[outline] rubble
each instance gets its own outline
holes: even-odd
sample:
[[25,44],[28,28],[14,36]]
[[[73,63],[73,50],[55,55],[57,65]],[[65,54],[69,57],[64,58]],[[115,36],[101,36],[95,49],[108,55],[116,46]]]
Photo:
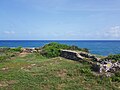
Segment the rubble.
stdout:
[[120,62],[116,61],[118,62],[112,63],[111,60],[107,60],[109,61],[102,61],[101,63],[97,63],[98,68],[99,68],[98,72],[101,73],[106,72],[104,73],[109,72],[113,73],[120,70]]
[[36,52],[40,52],[42,50],[39,48],[22,48],[22,52],[31,53]]
[[[120,62],[116,61],[118,62],[112,62],[112,60],[107,59],[106,61],[106,59],[101,61],[100,58],[96,57],[96,56],[89,53],[84,52],[80,52],[68,50],[61,50],[61,55],[60,56],[65,58],[73,60],[80,61],[90,62],[90,64],[92,64],[94,71],[101,73],[105,73],[107,77],[108,76],[111,76],[110,72],[111,73],[112,73],[116,72],[120,70]],[[95,62],[94,63],[89,61],[92,61],[90,60],[84,60],[86,59],[91,59]]]

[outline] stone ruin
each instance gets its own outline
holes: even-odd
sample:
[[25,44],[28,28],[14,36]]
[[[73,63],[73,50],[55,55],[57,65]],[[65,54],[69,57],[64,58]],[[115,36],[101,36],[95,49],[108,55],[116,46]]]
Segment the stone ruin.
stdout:
[[[118,61],[114,63],[110,61],[113,61],[111,60],[101,60],[101,58],[96,57],[96,56],[86,52],[80,51],[66,50],[61,50],[61,52],[60,56],[65,58],[81,62],[87,62],[91,64],[92,64],[94,72],[95,71],[101,73],[113,72],[113,73],[120,70],[120,62],[118,62]],[[41,49],[39,48],[22,48],[22,52],[29,53],[37,52],[41,52]],[[85,59],[90,59],[88,60]]]
[[66,50],[61,50],[61,52],[60,56],[65,58],[74,60],[78,61],[82,60],[86,58],[92,59],[96,61],[100,59],[96,57],[96,56],[89,53],[80,51],[78,52],[79,51]]
[[[101,61],[101,58],[96,57],[96,56],[89,53],[83,52],[82,52],[78,51],[80,52],[68,50],[61,50],[61,55],[60,56],[65,58],[77,61],[84,61],[89,63],[92,64],[93,68],[93,70],[97,72],[102,73],[112,72],[113,73],[120,70],[120,62],[118,62],[118,61],[114,63],[112,62],[110,61],[112,60],[106,60],[102,61],[104,60]],[[85,60],[88,59],[90,60]]]

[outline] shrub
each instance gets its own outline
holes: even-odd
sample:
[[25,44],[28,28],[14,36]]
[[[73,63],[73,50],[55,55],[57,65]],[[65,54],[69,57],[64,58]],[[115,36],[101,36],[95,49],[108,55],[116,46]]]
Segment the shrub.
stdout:
[[21,48],[23,47],[17,47],[15,48],[11,48],[10,51],[19,52],[23,51],[22,50]]
[[72,45],[73,46],[69,46],[68,49],[73,50],[77,50],[87,52],[88,52],[90,51],[86,48],[80,48],[76,46]]
[[11,58],[12,57],[16,56],[18,51],[19,53],[21,51],[21,47],[13,48],[2,47],[1,49],[0,47],[0,62],[5,62],[6,60]]
[[118,81],[116,82],[120,82],[120,72],[116,72],[114,77],[113,75],[112,77],[112,81],[114,82]]
[[115,61],[120,61],[120,54],[115,54],[117,55],[110,55],[105,59],[111,59]]
[[47,44],[44,46],[43,47],[43,48],[52,47],[60,49],[69,49],[70,47],[68,45],[56,43],[57,42],[54,42]]
[[48,47],[47,47],[43,49],[41,53],[43,56],[50,57],[56,57],[60,55],[60,50],[54,47],[50,47],[52,46]]

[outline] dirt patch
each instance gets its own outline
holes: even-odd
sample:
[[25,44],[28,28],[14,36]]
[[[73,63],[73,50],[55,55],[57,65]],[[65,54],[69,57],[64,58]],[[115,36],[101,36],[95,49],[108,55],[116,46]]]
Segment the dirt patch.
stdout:
[[57,89],[58,90],[64,90],[62,89],[66,86],[65,85],[63,82],[62,84],[58,84]]
[[64,79],[64,78],[67,74],[67,70],[65,69],[61,69],[63,70],[59,70],[57,73],[58,76]]
[[35,66],[37,65],[35,64],[31,64],[25,67],[21,67],[21,70],[27,71],[28,72]]
[[0,81],[0,87],[6,87],[10,85],[18,83],[18,81],[16,80],[11,80],[7,81]]
[[51,86],[49,85],[43,85],[41,86],[43,90],[50,90]]
[[18,81],[16,80],[10,80],[5,82],[8,82],[6,83],[10,85],[18,83]]
[[24,57],[29,54],[31,53],[23,52],[19,54],[19,57]]
[[0,83],[0,87],[7,87],[8,85],[5,81],[1,81]]
[[39,74],[40,73],[32,72],[32,76],[38,76]]

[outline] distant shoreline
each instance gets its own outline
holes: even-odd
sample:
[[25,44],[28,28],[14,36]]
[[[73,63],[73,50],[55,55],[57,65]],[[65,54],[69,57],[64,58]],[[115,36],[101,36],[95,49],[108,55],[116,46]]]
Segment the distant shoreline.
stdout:
[[81,48],[88,48],[90,51],[90,53],[101,55],[106,56],[112,54],[119,54],[120,52],[120,40],[0,40],[0,47],[9,47],[13,48],[21,46],[21,47],[26,48],[32,48],[44,46],[44,45],[49,43],[52,42],[57,42],[63,44],[71,45],[75,45]]

